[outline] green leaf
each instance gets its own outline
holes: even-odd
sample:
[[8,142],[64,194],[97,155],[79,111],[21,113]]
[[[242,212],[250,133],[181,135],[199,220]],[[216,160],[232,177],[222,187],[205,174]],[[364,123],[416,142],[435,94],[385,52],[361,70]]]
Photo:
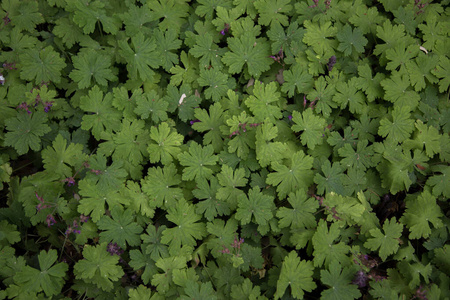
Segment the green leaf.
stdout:
[[36,293],[43,291],[47,297],[60,294],[64,283],[64,278],[68,269],[68,265],[65,263],[55,263],[58,258],[56,250],[52,249],[47,252],[42,250],[38,256],[40,270],[36,269],[26,265],[21,271],[17,273],[14,277],[15,282],[19,284],[21,288],[21,290],[25,292]]
[[314,83],[314,89],[310,92],[306,96],[309,101],[316,103],[314,108],[317,113],[322,113],[324,117],[329,117],[332,111],[332,108],[337,108],[337,105],[332,99],[335,92],[335,88],[334,85],[327,85],[325,78],[321,75]]
[[132,249],[134,250],[130,250],[130,260],[129,265],[136,271],[141,270],[139,269],[144,268],[143,272],[142,272],[141,276],[140,276],[144,284],[148,284],[153,276],[158,273],[158,271],[154,261],[151,259],[149,255],[143,254],[140,250]]
[[163,122],[157,126],[159,127],[152,126],[150,136],[153,141],[149,144],[147,149],[149,153],[151,162],[154,163],[161,161],[164,164],[168,164],[181,153],[180,147],[184,139],[184,137],[176,132],[176,130],[170,128],[167,122]]
[[162,244],[161,241],[162,233],[168,228],[164,225],[160,226],[157,229],[153,224],[149,224],[146,230],[146,234],[142,234],[141,237],[143,244],[142,246],[145,250],[145,254],[149,255],[153,261],[157,261],[161,258],[166,258],[170,256],[167,245]]
[[97,154],[90,156],[89,161],[89,167],[92,171],[86,175],[85,179],[89,180],[96,184],[98,189],[104,191],[118,190],[122,186],[128,173],[122,168],[124,161],[118,160],[113,161],[111,165],[107,167],[107,160],[105,156]]
[[122,192],[123,195],[131,200],[130,206],[135,212],[140,214],[151,218],[154,216],[156,205],[156,203],[149,200],[149,198],[146,194],[142,192],[139,183],[134,181],[130,180],[127,183],[126,188]]
[[314,177],[314,181],[317,185],[317,190],[319,194],[334,192],[341,195],[345,195],[346,193],[344,186],[345,177],[344,173],[345,169],[340,162],[335,162],[331,165],[330,160],[325,160],[321,167],[324,177],[320,173],[316,173]]
[[277,186],[277,192],[280,199],[284,199],[289,193],[297,191],[299,189],[303,189],[307,190],[310,185],[313,181],[313,171],[311,170],[313,163],[313,159],[310,155],[305,155],[303,151],[300,150],[292,155],[290,167],[276,162],[272,163],[272,167],[275,172],[268,174],[266,182],[269,184]]
[[220,219],[215,219],[211,222],[207,222],[207,230],[211,235],[207,242],[207,248],[211,250],[211,254],[215,257],[222,255],[221,251],[233,245],[234,240],[237,240],[238,223],[236,219],[230,218],[226,222]]
[[318,201],[313,197],[308,198],[308,195],[305,190],[300,189],[294,193],[289,193],[288,201],[292,208],[284,207],[278,208],[276,215],[279,219],[279,227],[282,228],[288,227],[295,228],[300,228],[304,227],[308,228],[312,228],[316,226],[316,220],[314,214],[317,210],[319,206]]
[[120,25],[118,21],[111,17],[107,15],[105,8],[105,3],[98,1],[93,1],[87,2],[80,0],[68,0],[67,4],[70,11],[74,11],[73,20],[75,23],[83,29],[84,34],[89,34],[94,32],[96,25],[100,22],[102,26],[102,30],[108,33],[115,35],[119,29]]
[[179,298],[182,300],[199,299],[207,299],[216,300],[218,299],[216,295],[212,285],[210,281],[205,283],[201,282],[200,283],[192,281],[190,281],[186,286],[184,290],[184,291],[186,295],[183,295]]
[[312,109],[308,107],[302,114],[295,110],[292,114],[292,120],[295,124],[291,127],[294,132],[298,132],[302,131],[301,136],[301,141],[303,145],[307,145],[308,149],[314,150],[315,146],[323,143],[324,139],[322,138],[326,125],[326,120],[314,114]]
[[400,219],[400,222],[404,223],[410,230],[409,239],[428,238],[432,231],[429,223],[433,224],[435,229],[441,228],[443,225],[441,218],[444,216],[441,211],[440,206],[436,202],[436,198],[428,191],[423,191],[416,199],[407,201],[406,204],[406,211]]
[[440,172],[442,174],[431,176],[427,181],[427,185],[431,186],[433,187],[432,191],[434,196],[444,195],[444,197],[449,198],[450,198],[450,166],[439,165],[437,166],[436,166],[434,171]]
[[86,282],[95,284],[99,288],[105,291],[109,291],[113,290],[113,283],[119,280],[124,274],[124,272],[121,267],[117,265],[120,257],[116,255],[112,255],[106,251],[107,243],[102,243],[96,246],[84,245],[83,254],[84,259],[78,261],[74,266],[74,273],[76,278],[84,280]]
[[395,216],[390,220],[386,220],[383,226],[383,232],[378,228],[373,229],[369,231],[371,238],[368,238],[366,242],[364,243],[364,247],[374,251],[379,249],[379,255],[384,262],[389,255],[396,253],[399,247],[399,239],[401,236],[403,229],[403,223],[397,223]]
[[257,39],[253,35],[245,34],[238,38],[234,37],[228,38],[228,46],[231,51],[225,53],[222,59],[223,63],[229,66],[229,73],[234,74],[242,72],[244,65],[247,67],[246,69],[249,75],[257,79],[261,76],[262,72],[269,70],[270,66],[274,61],[270,58],[270,48],[269,43],[267,43],[265,39]]
[[227,82],[229,77],[224,73],[217,69],[213,68],[211,69],[200,69],[200,76],[197,81],[200,86],[206,87],[204,91],[206,99],[211,99],[215,102],[217,102],[226,95],[228,88]]
[[178,155],[179,160],[181,165],[185,166],[182,176],[183,180],[196,180],[197,182],[202,179],[207,179],[211,178],[213,171],[208,166],[215,166],[218,159],[217,155],[214,155],[214,150],[211,144],[203,147],[195,142],[192,142],[189,147],[189,152],[184,152]]
[[439,82],[439,92],[444,92],[448,90],[450,83],[450,59],[447,57],[443,55],[439,56],[439,64],[430,72],[434,75],[439,78],[441,78]]
[[98,86],[95,86],[89,91],[88,96],[81,96],[80,108],[87,112],[92,113],[84,115],[82,119],[81,128],[85,130],[91,130],[95,138],[100,139],[101,132],[111,132],[112,130],[119,131],[121,122],[121,114],[116,109],[112,107],[112,93],[107,93],[104,98],[103,93]]
[[134,114],[135,113],[143,118],[141,119],[146,119],[150,117],[153,122],[157,124],[168,119],[167,111],[169,106],[168,102],[163,99],[162,100],[154,89],[143,95],[145,97],[140,97],[136,99],[137,106],[134,110]]
[[358,299],[361,295],[357,285],[352,283],[354,276],[354,270],[349,267],[344,267],[343,269],[338,261],[333,261],[330,265],[328,270],[321,270],[320,273],[321,278],[321,282],[330,288],[321,292],[321,299],[329,300],[348,299]]
[[230,205],[230,209],[234,210],[237,206],[238,198],[243,195],[243,191],[238,188],[241,187],[245,187],[248,181],[245,174],[245,170],[243,168],[239,168],[234,170],[230,167],[228,165],[224,164],[221,171],[217,176],[217,178],[221,186],[218,190],[216,196],[219,199],[225,201]]
[[412,90],[410,86],[409,75],[403,75],[399,72],[395,72],[391,77],[384,80],[380,82],[385,91],[384,99],[394,103],[394,107],[399,107],[408,106],[412,109],[416,108],[420,99],[419,94]]
[[250,279],[246,278],[242,284],[238,285],[233,285],[231,288],[231,293],[230,295],[233,300],[243,300],[254,299],[263,300],[268,299],[264,296],[261,296],[260,286],[253,286],[253,285]]
[[20,112],[14,117],[5,120],[5,124],[8,131],[5,135],[4,144],[6,146],[10,146],[14,147],[19,155],[25,154],[30,150],[39,151],[41,148],[41,137],[52,130],[46,123],[48,118],[44,112],[35,112],[31,114],[28,114],[24,112]]
[[199,58],[199,65],[204,68],[211,66],[215,69],[220,70],[223,68],[223,64],[221,60],[223,56],[226,52],[226,49],[218,47],[217,43],[214,43],[212,35],[208,33],[196,36],[196,43],[194,47],[189,50],[189,53],[193,55],[194,57]]
[[358,5],[352,13],[351,17],[349,18],[349,22],[353,24],[355,27],[360,29],[363,34],[371,33],[374,34],[377,27],[376,25],[378,25],[384,20],[384,16],[380,15],[377,7],[371,7],[369,8],[365,5]]
[[288,4],[292,1],[290,0],[275,0],[277,1],[269,0],[258,0],[254,2],[254,7],[258,10],[259,14],[258,22],[260,25],[271,26],[275,24],[280,24],[284,26],[288,26],[289,24],[288,17],[282,13],[290,13],[292,9],[292,5]]
[[199,240],[207,235],[205,223],[197,222],[201,220],[201,215],[196,214],[194,206],[187,203],[183,198],[176,205],[169,207],[168,212],[167,219],[176,225],[163,231],[161,241],[164,243],[169,245],[169,249],[178,249],[182,246],[195,246]]
[[153,11],[153,20],[160,20],[158,26],[162,32],[163,30],[174,29],[178,33],[183,24],[187,22],[185,18],[188,16],[189,6],[186,2],[182,1],[174,0],[151,0],[145,4]]
[[337,50],[343,52],[345,56],[351,56],[352,52],[360,53],[364,53],[364,48],[368,41],[364,36],[362,30],[357,27],[353,31],[351,25],[345,24],[343,28],[338,32],[336,36],[340,43]]
[[56,51],[55,52],[52,46],[47,46],[47,47],[39,51],[32,49],[26,51],[20,55],[21,67],[20,75],[22,79],[34,82],[39,85],[44,82],[52,82],[59,83],[61,80],[61,70],[66,67],[66,64]]
[[163,32],[159,30],[155,30],[153,34],[157,44],[157,54],[160,59],[160,64],[167,72],[175,65],[179,64],[178,55],[172,51],[174,50],[178,50],[182,44],[181,40],[177,39],[178,35],[174,28],[170,28]]
[[192,191],[193,195],[200,200],[205,199],[196,204],[196,213],[204,215],[208,221],[212,221],[217,215],[222,216],[230,214],[230,209],[228,203],[224,201],[219,200],[216,196],[218,190],[220,186],[216,177],[211,178],[209,185],[207,180],[202,180],[197,183],[197,188]]
[[138,72],[139,74],[139,78],[143,81],[150,80],[153,78],[154,72],[151,68],[157,69],[161,63],[161,61],[156,50],[157,46],[154,39],[147,39],[141,32],[131,38],[132,47],[128,44],[128,40],[119,40],[118,45],[120,49],[118,52],[127,62],[127,71],[128,69],[130,79],[138,79]]
[[211,144],[213,147],[215,152],[218,152],[223,149],[223,140],[222,133],[220,129],[225,123],[224,120],[224,111],[220,103],[215,103],[209,107],[209,113],[205,110],[199,108],[195,109],[195,118],[199,120],[199,122],[195,122],[192,126],[193,129],[199,132],[207,132],[203,136],[203,145]]
[[405,36],[405,28],[403,24],[397,25],[393,25],[390,21],[386,19],[382,26],[376,26],[377,37],[384,41],[386,43],[380,43],[375,46],[374,55],[380,55],[381,53],[381,58],[384,58],[386,51],[393,48],[399,44],[407,45],[412,44],[410,36]]
[[145,178],[141,180],[142,190],[150,199],[150,201],[154,202],[156,207],[170,207],[176,204],[178,200],[183,197],[182,191],[178,185],[181,183],[181,179],[174,164],[170,164],[163,167],[152,167],[148,169],[148,174]]
[[79,182],[79,193],[82,197],[78,206],[77,211],[85,215],[90,215],[95,223],[105,214],[105,203],[107,203],[109,208],[112,208],[121,204],[128,204],[129,200],[118,193],[117,188],[109,190],[100,189],[94,181],[84,179]]
[[59,18],[55,21],[55,25],[52,32],[54,35],[62,39],[63,43],[68,47],[66,48],[72,48],[75,43],[80,42],[83,38],[83,31],[75,24],[71,18],[66,17],[64,18]]
[[439,61],[439,56],[435,55],[428,55],[421,53],[419,53],[415,60],[406,62],[406,68],[410,77],[410,82],[412,86],[414,86],[416,92],[426,88],[427,82],[432,83],[437,83],[438,79],[433,75],[433,72],[438,69],[436,68]]
[[284,70],[283,73],[284,82],[281,88],[282,92],[287,92],[289,97],[293,97],[295,93],[298,94],[306,94],[312,89],[313,85],[313,77],[299,64],[293,64],[288,70]]
[[42,157],[45,169],[51,171],[60,175],[62,179],[73,176],[74,170],[73,168],[81,166],[86,159],[86,155],[82,152],[83,150],[83,145],[71,143],[67,146],[67,140],[63,138],[61,134],[58,135],[53,142],[52,146],[47,147],[46,149],[42,150]]
[[401,142],[405,140],[409,137],[411,133],[414,129],[414,121],[410,117],[410,109],[407,105],[402,107],[396,107],[392,112],[392,121],[386,118],[381,119],[378,134],[383,137],[387,137],[397,142]]
[[235,216],[237,220],[240,220],[242,225],[249,224],[251,221],[259,225],[267,225],[269,220],[273,218],[273,211],[275,208],[274,202],[274,198],[271,196],[263,194],[257,186],[252,189],[248,191],[248,197],[244,194],[238,198],[238,206]]
[[346,82],[339,82],[336,86],[336,93],[333,98],[333,101],[340,105],[340,109],[345,109],[348,105],[349,111],[353,114],[362,114],[364,109],[366,105],[365,97],[363,93],[357,89],[357,81],[355,77]]
[[148,156],[147,150],[147,146],[149,138],[147,130],[144,130],[145,122],[142,120],[135,119],[131,122],[125,118],[122,123],[121,130],[106,137],[108,134],[102,134],[103,139],[106,140],[110,139],[110,141],[101,143],[97,153],[109,156],[112,154],[113,159],[117,161],[120,160],[127,161],[136,166],[143,162],[144,158]]
[[334,241],[339,239],[341,231],[339,228],[340,227],[339,223],[332,223],[329,229],[327,223],[324,219],[319,220],[317,229],[312,238],[312,242],[314,249],[313,256],[314,254],[314,266],[319,267],[323,265],[328,268],[333,261],[344,262],[348,261],[347,253],[350,251],[350,247],[342,241],[334,245]]
[[338,149],[338,153],[342,158],[341,163],[346,169],[355,168],[364,171],[369,168],[376,165],[372,161],[371,157],[374,155],[374,151],[372,149],[372,145],[368,146],[368,140],[358,140],[356,152],[350,144],[345,144],[342,148]]
[[159,259],[156,263],[156,266],[164,272],[153,275],[151,282],[152,286],[156,286],[157,291],[163,294],[167,294],[171,286],[173,289],[173,275],[174,271],[186,268],[186,258],[179,256],[171,256],[171,257]]
[[107,216],[103,216],[97,223],[98,228],[104,231],[100,233],[100,243],[107,242],[113,242],[118,244],[124,251],[127,247],[127,243],[130,246],[136,246],[140,244],[140,237],[139,235],[142,231],[142,227],[135,223],[135,216],[134,218],[131,208],[124,211],[119,208],[115,207],[111,211],[111,217]]
[[114,107],[123,112],[123,116],[128,119],[135,119],[137,115],[134,111],[136,107],[138,100],[144,97],[142,89],[133,89],[131,97],[128,93],[128,91],[123,85],[119,88],[117,87],[113,88],[113,99],[112,103]]
[[39,3],[34,1],[3,1],[2,6],[3,10],[8,13],[6,15],[13,23],[15,28],[21,31],[26,30],[29,32],[35,32],[35,27],[39,24],[44,22],[43,14],[39,12]]
[[258,81],[256,81],[253,91],[253,95],[249,96],[245,101],[245,103],[249,108],[252,112],[257,122],[263,122],[267,118],[273,122],[278,119],[282,118],[281,108],[280,107],[282,104],[280,100],[280,94],[277,90],[277,86],[275,82],[272,82],[268,84],[261,83]]
[[334,53],[334,49],[337,48],[337,41],[332,37],[335,37],[338,31],[337,27],[333,27],[331,22],[326,22],[320,25],[312,22],[309,20],[304,21],[304,27],[306,28],[306,32],[303,39],[304,43],[312,47],[316,53],[323,53],[327,52]]
[[11,245],[20,241],[21,240],[20,235],[20,234],[17,230],[17,226],[13,224],[9,224],[7,220],[1,220],[0,222],[1,226],[0,233],[0,246],[3,249],[7,246]]
[[95,80],[94,84],[96,83],[105,87],[108,83],[107,81],[115,81],[118,79],[113,73],[111,69],[111,57],[105,53],[100,53],[97,51],[90,49],[86,50],[81,50],[78,55],[72,58],[74,69],[69,75],[70,78],[76,82],[78,82],[78,87],[81,89],[90,87],[93,79]]
[[386,50],[386,58],[391,61],[387,63],[386,70],[396,70],[399,66],[399,72],[405,71],[406,63],[410,61],[415,58],[420,50],[416,45],[409,45],[407,48],[404,43],[400,43],[393,48]]
[[140,32],[142,32],[148,36],[152,33],[151,27],[150,29],[149,23],[153,21],[153,16],[149,6],[145,5],[139,7],[135,5],[129,5],[128,10],[124,13],[120,15],[121,19],[122,19],[125,26],[125,31],[128,37],[134,36]]
[[362,89],[367,95],[367,99],[371,102],[378,98],[382,98],[384,96],[384,92],[382,88],[380,83],[385,79],[385,75],[382,73],[378,73],[374,76],[372,76],[372,71],[371,67],[367,64],[362,64],[364,65],[358,66],[358,75],[360,76],[355,79],[355,85],[358,89]]
[[297,255],[295,251],[291,251],[285,258],[282,265],[279,280],[278,278],[276,292],[273,299],[279,299],[283,297],[288,286],[291,288],[291,292],[292,296],[298,299],[302,299],[305,291],[310,292],[317,287],[312,278],[314,268],[312,262],[310,261],[301,260]]
[[287,149],[286,143],[276,142],[270,142],[278,136],[278,129],[273,123],[269,122],[265,122],[258,127],[256,133],[256,152],[257,158],[261,167],[265,167],[273,162],[277,162],[281,163],[281,161],[284,157]]

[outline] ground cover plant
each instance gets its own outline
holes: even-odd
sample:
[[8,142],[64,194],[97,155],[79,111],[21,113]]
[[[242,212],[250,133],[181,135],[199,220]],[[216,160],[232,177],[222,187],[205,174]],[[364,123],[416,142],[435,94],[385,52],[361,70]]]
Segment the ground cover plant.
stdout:
[[449,243],[450,153],[450,38],[449,1],[413,0],[298,0],[2,0],[0,12],[0,128],[0,299],[417,299],[450,299],[450,248]]

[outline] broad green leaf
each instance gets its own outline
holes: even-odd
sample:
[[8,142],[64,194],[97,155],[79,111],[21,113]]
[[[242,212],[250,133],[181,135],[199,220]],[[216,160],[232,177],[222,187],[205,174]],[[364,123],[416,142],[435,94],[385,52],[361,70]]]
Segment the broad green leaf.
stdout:
[[280,107],[282,104],[280,100],[280,94],[277,90],[277,86],[275,82],[271,82],[270,84],[264,84],[257,81],[255,84],[252,95],[245,100],[245,104],[247,105],[254,115],[257,122],[263,122],[267,118],[273,122],[274,122],[282,117],[281,109]]
[[367,248],[374,251],[379,249],[379,255],[384,262],[389,255],[396,253],[399,247],[399,239],[403,230],[403,223],[397,223],[395,216],[390,220],[386,220],[383,226],[383,232],[378,228],[373,229],[369,231],[371,237],[363,244]]
[[409,238],[411,239],[428,238],[432,231],[429,223],[431,223],[435,229],[441,228],[444,225],[441,219],[443,216],[440,206],[437,204],[436,199],[430,192],[424,190],[416,199],[407,201],[406,204],[406,211],[400,219],[401,222],[405,224],[410,231]]
[[93,283],[99,288],[105,291],[112,291],[114,286],[113,283],[119,280],[124,274],[124,272],[118,264],[119,256],[115,255],[112,255],[106,251],[107,245],[106,243],[102,243],[97,246],[85,245],[83,252],[84,259],[78,261],[74,266],[74,273],[76,278],[84,280],[86,282]]
[[108,81],[116,81],[117,77],[113,73],[111,67],[111,58],[105,53],[100,53],[97,51],[90,49],[80,51],[78,55],[72,58],[74,69],[69,75],[70,78],[76,82],[78,82],[78,87],[81,89],[90,87],[93,79],[94,79],[94,84],[96,83],[102,86],[106,86],[108,83]]
[[242,225],[249,224],[247,223],[253,222],[259,225],[266,225],[269,220],[273,218],[273,210],[275,209],[274,200],[273,196],[265,195],[263,194],[258,187],[255,187],[248,192],[248,197],[244,194],[238,198],[238,206],[235,216],[237,220],[240,220]]
[[190,143],[189,152],[184,152],[178,155],[179,160],[181,165],[185,166],[182,176],[183,180],[196,180],[197,182],[202,179],[208,179],[212,177],[213,171],[207,166],[214,166],[218,160],[217,156],[213,154],[214,151],[212,145],[208,145],[203,147],[195,142]]
[[183,141],[184,137],[176,132],[176,130],[170,128],[167,122],[163,122],[158,125],[158,127],[152,126],[150,136],[152,140],[148,146],[147,150],[150,156],[150,162],[155,163],[161,161],[161,163],[166,164],[170,163],[175,158],[181,153],[180,147]]
[[169,164],[162,167],[149,167],[147,176],[141,180],[142,190],[149,198],[152,203],[157,207],[163,207],[167,208],[177,204],[176,203],[183,197],[182,191],[178,185],[181,183],[181,178],[174,164]]
[[127,71],[128,69],[130,79],[138,79],[138,76],[143,81],[153,78],[154,72],[152,68],[156,69],[161,65],[161,61],[158,56],[158,52],[156,50],[157,46],[155,40],[146,38],[142,33],[139,33],[132,37],[131,40],[132,47],[131,48],[127,40],[119,40],[118,45],[120,49],[119,53],[127,62]]
[[37,293],[43,290],[47,297],[60,294],[64,284],[64,278],[68,269],[68,265],[65,263],[60,263],[54,264],[57,260],[57,251],[53,249],[47,252],[42,250],[38,256],[39,266],[39,270],[26,265],[21,271],[17,273],[14,277],[15,282],[19,284],[20,288],[25,292]]
[[321,219],[318,224],[317,229],[312,238],[312,243],[314,247],[314,266],[319,267],[325,264],[325,267],[329,267],[332,262],[335,261],[342,262],[343,264],[348,261],[347,253],[350,251],[350,247],[342,241],[338,243],[333,243],[341,237],[341,232],[339,223],[332,223],[329,228],[325,220]]
[[399,107],[395,108],[392,112],[392,122],[390,119],[386,118],[381,119],[378,134],[383,137],[387,137],[397,142],[401,142],[407,139],[410,135],[414,129],[414,121],[410,117],[410,108],[406,106],[407,107]]
[[357,27],[353,30],[351,26],[346,23],[343,28],[338,32],[336,36],[340,43],[336,50],[343,52],[345,56],[349,56],[353,53],[363,53],[368,40],[365,38],[361,29]]
[[313,180],[313,173],[312,169],[313,161],[312,157],[304,154],[304,152],[300,150],[292,155],[290,167],[276,162],[272,164],[272,167],[275,172],[268,174],[266,182],[269,184],[277,186],[277,192],[280,199],[284,199],[289,193],[297,191],[299,189],[308,189]]
[[163,231],[162,235],[161,242],[169,245],[169,249],[179,249],[180,247],[185,245],[190,246],[195,246],[199,240],[206,236],[207,233],[205,223],[197,222],[201,220],[201,215],[196,214],[194,206],[187,203],[183,198],[176,205],[169,208],[167,218],[168,220],[176,225]]
[[242,72],[245,64],[246,70],[251,77],[259,78],[263,72],[268,70],[273,61],[270,57],[270,47],[265,39],[257,39],[253,36],[249,34],[245,34],[239,38],[233,37],[228,38],[228,46],[231,51],[225,53],[221,61],[229,67],[229,73],[234,74]]
[[61,80],[61,70],[65,68],[66,64],[57,52],[55,52],[52,46],[48,46],[40,51],[36,49],[31,49],[26,51],[20,55],[21,66],[22,64],[20,75],[22,79],[26,80],[33,81],[37,84],[40,84],[44,82],[52,82],[59,83]]
[[356,284],[352,284],[352,280],[354,279],[354,270],[349,267],[344,267],[343,269],[338,261],[333,261],[330,265],[328,270],[321,270],[320,273],[321,278],[321,282],[329,287],[328,289],[321,292],[321,299],[327,300],[350,299],[357,299],[362,296]]
[[100,233],[100,243],[105,242],[110,242],[117,243],[124,251],[127,247],[127,243],[130,246],[136,246],[140,244],[140,239],[139,235],[142,231],[142,227],[137,224],[134,217],[131,209],[123,210],[114,206],[111,211],[111,217],[107,216],[103,216],[97,223],[99,229],[104,231]]
[[295,110],[292,114],[292,120],[295,124],[291,127],[294,132],[301,132],[301,141],[303,145],[307,145],[308,149],[314,150],[315,146],[323,143],[324,139],[322,138],[326,125],[326,120],[314,114],[312,109],[308,107],[302,114]]
[[318,201],[312,197],[308,198],[308,196],[305,190],[300,189],[294,193],[289,193],[288,201],[292,208],[285,207],[281,207],[277,209],[276,215],[279,219],[279,228],[289,227],[294,228],[299,228],[303,227],[310,228],[315,227],[316,223],[316,220],[313,214],[316,212],[319,207]]
[[278,278],[276,292],[273,299],[281,299],[285,293],[287,288],[290,287],[291,292],[292,296],[298,299],[302,299],[305,292],[311,292],[316,286],[312,278],[314,268],[312,262],[310,261],[301,260],[297,255],[296,251],[291,251],[285,258],[282,265],[279,280]]
[[107,93],[105,96],[98,86],[95,86],[89,91],[88,96],[82,96],[80,100],[80,108],[89,113],[82,116],[81,128],[85,130],[90,130],[96,139],[100,139],[101,132],[111,132],[112,130],[119,131],[121,122],[121,113],[116,110],[112,105],[112,100],[113,98],[111,93]]
[[44,112],[35,112],[31,114],[27,114],[26,112],[19,112],[16,117],[9,118],[5,121],[6,129],[9,131],[5,134],[4,145],[14,147],[19,155],[25,154],[30,150],[39,151],[41,148],[41,138],[52,129],[46,124],[48,117]]
[[54,141],[52,145],[43,150],[42,151],[42,156],[45,169],[56,173],[60,175],[62,179],[70,177],[74,174],[74,167],[80,167],[87,157],[82,151],[84,146],[80,144],[69,143],[67,146],[67,140],[63,138],[61,134],[59,134]]

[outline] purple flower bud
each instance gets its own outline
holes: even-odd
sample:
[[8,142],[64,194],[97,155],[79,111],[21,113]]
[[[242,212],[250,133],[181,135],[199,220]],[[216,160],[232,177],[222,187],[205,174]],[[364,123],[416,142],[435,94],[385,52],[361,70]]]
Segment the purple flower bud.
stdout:
[[86,223],[89,219],[89,216],[84,216],[82,213],[79,218],[80,218],[80,222]]
[[47,214],[46,222],[48,226],[49,227],[50,227],[55,224],[57,223],[53,216],[54,215],[49,214],[48,216]]
[[355,274],[355,278],[353,279],[352,283],[358,285],[359,288],[363,288],[367,285],[368,279],[367,275],[362,271],[360,270]]
[[293,117],[291,116],[293,115],[289,115],[288,117],[289,121],[291,121]]

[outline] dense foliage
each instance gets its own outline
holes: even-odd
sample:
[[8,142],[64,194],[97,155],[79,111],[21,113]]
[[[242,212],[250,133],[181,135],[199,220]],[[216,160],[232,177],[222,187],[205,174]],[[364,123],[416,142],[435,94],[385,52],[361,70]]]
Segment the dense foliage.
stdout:
[[374,299],[450,299],[449,211],[450,185],[450,15],[449,0],[276,0],[5,0],[1,2],[0,46],[0,189],[0,299]]

